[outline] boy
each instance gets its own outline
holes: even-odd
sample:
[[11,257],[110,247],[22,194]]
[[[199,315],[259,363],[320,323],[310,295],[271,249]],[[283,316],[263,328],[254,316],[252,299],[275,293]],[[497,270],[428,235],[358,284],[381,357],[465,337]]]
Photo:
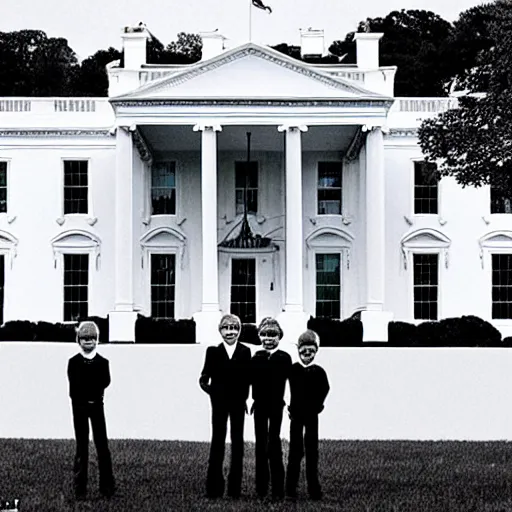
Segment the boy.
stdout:
[[103,402],[104,391],[110,384],[109,361],[96,352],[99,336],[98,326],[93,322],[87,321],[79,324],[77,331],[77,340],[81,351],[69,360],[67,373],[69,381],[69,390],[72,404],[73,421],[76,441],[76,453],[74,461],[74,485],[75,495],[78,500],[82,500],[86,498],[88,465],[89,422],[90,418],[98,459],[100,492],[106,497],[111,497],[115,491],[115,484],[112,469],[111,455],[109,449],[107,436]]
[[290,355],[278,348],[279,343],[283,336],[283,332],[279,324],[275,319],[268,317],[262,320],[257,330],[264,349],[256,352],[251,360],[252,396],[254,401],[250,411],[254,413],[254,418],[256,449],[256,492],[259,497],[265,497],[268,491],[269,475],[271,479],[272,499],[280,499],[284,498],[284,471],[282,450],[280,434],[283,414],[285,385],[288,378],[292,364]]
[[301,462],[305,450],[306,466],[306,474],[309,496],[315,500],[320,500],[322,496],[321,488],[318,478],[318,416],[324,407],[324,402],[329,390],[329,382],[325,371],[313,362],[319,347],[318,335],[314,331],[306,330],[298,339],[299,362],[293,364],[290,375],[290,389],[291,397],[289,409],[290,421],[290,439],[289,454],[286,481],[286,493],[291,499],[296,497]]
[[238,343],[241,329],[241,321],[236,315],[226,314],[220,319],[219,330],[223,340],[219,345],[207,347],[204,365],[199,381],[200,387],[210,396],[212,411],[212,438],[207,472],[206,493],[209,498],[217,498],[223,496],[225,483],[223,473],[223,465],[228,417],[230,421],[231,441],[231,461],[228,482],[228,495],[233,498],[240,498],[242,477],[244,442],[243,433],[246,408],[246,401],[248,397],[250,383],[248,374],[251,355],[249,348]]

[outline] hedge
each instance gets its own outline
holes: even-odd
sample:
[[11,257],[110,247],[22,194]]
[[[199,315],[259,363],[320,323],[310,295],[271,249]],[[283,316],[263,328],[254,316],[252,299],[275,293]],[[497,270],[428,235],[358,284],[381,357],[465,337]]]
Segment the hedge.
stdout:
[[321,347],[340,347],[361,346],[363,337],[363,329],[362,322],[356,318],[351,318],[343,320],[337,320],[329,318],[319,317],[310,317],[307,324],[307,328],[313,330],[319,335]]
[[135,343],[149,343],[172,344],[196,344],[196,325],[194,319],[156,319],[138,314],[135,325]]
[[489,322],[475,316],[469,315],[465,316],[449,318],[438,321],[426,321],[416,325],[403,322],[390,322],[388,326],[388,345],[397,346],[442,347],[493,347],[508,346],[508,343],[502,343],[500,331]]

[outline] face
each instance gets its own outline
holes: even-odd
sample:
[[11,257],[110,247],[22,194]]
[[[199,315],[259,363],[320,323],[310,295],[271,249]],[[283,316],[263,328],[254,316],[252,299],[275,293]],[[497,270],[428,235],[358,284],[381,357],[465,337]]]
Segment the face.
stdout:
[[223,339],[228,345],[232,345],[238,340],[240,333],[240,326],[236,323],[229,322],[225,324],[220,328],[220,333]]
[[278,345],[280,340],[279,333],[276,329],[264,327],[258,334],[263,346],[267,350],[271,350],[275,349]]
[[317,348],[313,345],[304,345],[299,348],[299,356],[304,365],[307,365],[311,364],[315,357],[317,352]]
[[98,342],[96,337],[94,336],[87,336],[83,337],[79,337],[79,344],[83,350],[84,352],[89,353],[93,351],[96,347]]

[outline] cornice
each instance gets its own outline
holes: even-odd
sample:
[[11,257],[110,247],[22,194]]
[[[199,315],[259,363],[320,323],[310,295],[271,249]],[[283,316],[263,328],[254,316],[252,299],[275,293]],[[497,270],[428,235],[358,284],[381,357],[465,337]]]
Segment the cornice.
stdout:
[[25,129],[0,129],[0,137],[41,137],[45,138],[60,137],[110,137],[112,136],[109,130],[79,129],[45,129],[39,130],[29,129],[23,130]]
[[242,98],[238,99],[111,99],[114,108],[123,107],[148,107],[179,106],[259,106],[286,107],[314,107],[318,106],[327,107],[389,107],[393,104],[393,100],[364,98],[358,99],[280,99],[249,99]]
[[[200,63],[194,68],[181,71],[170,77],[164,77],[156,81],[148,83],[133,92],[124,95],[125,98],[133,97],[148,91],[156,92],[164,88],[176,86],[196,77],[244,57],[249,56],[254,56],[273,63],[287,69],[308,77],[321,83],[329,87],[358,95],[373,94],[363,88],[352,85],[342,79],[332,77],[280,55],[276,55],[250,43],[249,45],[232,51],[224,53],[213,59],[204,63]],[[380,96],[376,93],[375,98]]]

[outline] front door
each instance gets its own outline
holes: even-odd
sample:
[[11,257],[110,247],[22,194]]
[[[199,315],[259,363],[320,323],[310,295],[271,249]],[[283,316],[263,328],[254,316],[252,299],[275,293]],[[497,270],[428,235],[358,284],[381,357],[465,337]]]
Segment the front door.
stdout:
[[240,317],[242,323],[256,323],[256,258],[232,258],[231,263],[231,278],[230,301],[230,312]]

